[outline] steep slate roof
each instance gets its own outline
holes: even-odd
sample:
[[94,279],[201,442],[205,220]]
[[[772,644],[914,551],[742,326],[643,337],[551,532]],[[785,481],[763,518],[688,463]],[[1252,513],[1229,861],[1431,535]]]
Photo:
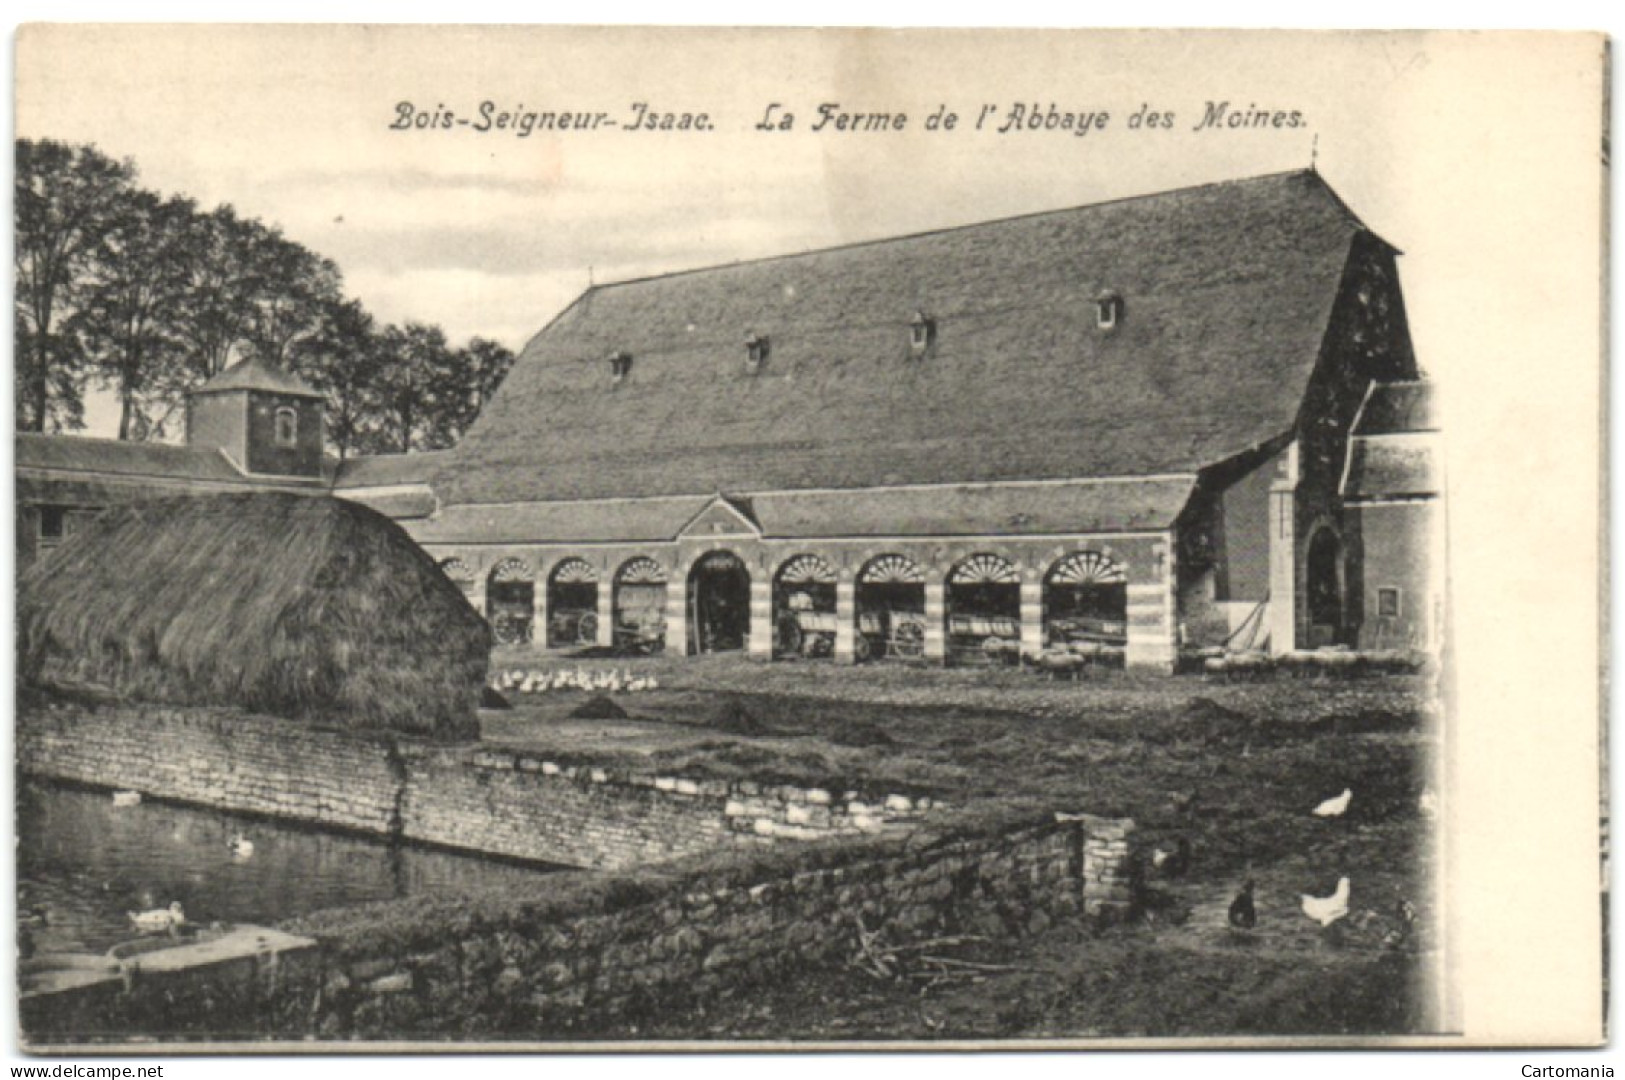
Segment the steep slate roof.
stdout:
[[297,376],[276,365],[254,358],[248,358],[223,370],[191,393],[200,394],[238,390],[261,390],[291,395],[318,398],[323,396]]
[[1354,503],[1385,500],[1430,498],[1439,495],[1442,485],[1438,425],[1431,384],[1425,381],[1374,383],[1354,423],[1342,489],[1343,498]]
[[[436,485],[446,504],[1057,478],[1126,477],[1189,473],[1292,429],[1353,241],[1364,229],[1316,173],[1292,172],[881,241],[591,288],[530,343]],[[935,342],[925,358],[910,358],[909,321],[917,310],[936,320]],[[1115,331],[1097,329],[1095,298],[1105,291],[1122,296],[1124,317]],[[747,373],[745,339],[752,333],[768,337],[770,352],[755,375]],[[633,357],[630,375],[614,384],[606,358],[622,350]]]
[[[749,518],[767,539],[980,535],[1044,535],[1160,529],[1172,524],[1190,495],[1195,477],[1156,480],[896,489],[892,490],[775,492],[728,500],[732,506],[749,506]],[[715,495],[572,502],[557,501],[508,504],[468,504],[445,507],[432,520],[409,523],[409,531],[420,543],[619,542],[667,542],[683,534],[716,499]]]
[[105,474],[134,477],[172,479],[186,481],[242,482],[249,479],[220,452],[165,444],[18,432],[14,442],[14,468]]
[[452,457],[452,451],[377,455],[348,458],[339,464],[334,484],[337,489],[372,487],[382,487],[413,484],[429,484]]
[[1355,435],[1378,435],[1405,432],[1434,431],[1439,429],[1431,383],[1421,380],[1373,384],[1353,431]]
[[238,470],[222,452],[167,444],[17,432],[14,439],[14,474],[18,499],[67,505],[96,505],[194,490],[223,492],[275,488],[284,490],[321,492],[325,486],[321,480],[254,476]]
[[409,532],[419,543],[485,542],[496,543],[513,542],[668,541],[713,501],[714,495],[642,500],[617,500],[584,503],[548,502],[492,505],[445,506],[432,520],[408,525]]
[[1193,477],[1160,480],[1058,484],[1022,484],[850,492],[778,493],[756,496],[751,501],[765,535],[772,537],[1009,535],[1128,531],[1163,528],[1171,525],[1187,501],[1195,482]]

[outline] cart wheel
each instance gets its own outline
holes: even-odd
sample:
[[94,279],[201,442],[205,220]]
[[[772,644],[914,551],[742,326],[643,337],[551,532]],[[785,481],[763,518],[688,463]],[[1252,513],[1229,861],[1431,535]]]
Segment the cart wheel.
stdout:
[[925,628],[917,622],[905,621],[896,626],[892,643],[893,651],[900,656],[910,658],[923,656]]
[[854,659],[858,662],[866,662],[872,659],[875,653],[874,646],[869,636],[861,633],[854,636]]
[[578,621],[576,641],[578,645],[589,646],[596,644],[598,628],[598,616],[594,613],[589,612],[582,615]]

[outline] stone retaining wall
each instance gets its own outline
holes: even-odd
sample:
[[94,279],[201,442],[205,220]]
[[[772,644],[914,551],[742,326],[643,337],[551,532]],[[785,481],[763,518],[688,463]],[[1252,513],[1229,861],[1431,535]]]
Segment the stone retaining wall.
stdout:
[[645,774],[566,763],[498,747],[449,747],[389,736],[316,729],[231,710],[175,707],[32,705],[18,715],[17,752],[23,772],[241,812],[247,812],[529,860],[594,868],[637,866],[729,846],[754,846],[779,840],[877,832],[929,809],[932,802],[895,793],[865,797],[856,792]]

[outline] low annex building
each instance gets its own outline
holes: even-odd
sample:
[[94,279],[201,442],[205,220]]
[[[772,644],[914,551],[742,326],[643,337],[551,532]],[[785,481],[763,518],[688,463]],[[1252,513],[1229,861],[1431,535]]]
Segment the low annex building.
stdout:
[[[1389,585],[1369,578],[1366,531],[1380,532],[1382,567],[1410,565],[1440,527],[1432,511],[1389,513],[1388,473],[1374,465],[1405,437],[1377,428],[1378,404],[1418,381],[1393,247],[1364,225],[1315,171],[1296,171],[884,240],[591,287],[526,346],[500,390],[455,452],[359,459],[275,479],[362,501],[396,518],[490,620],[500,640],[775,656],[966,661],[1066,649],[1167,671],[1187,649],[1427,643],[1437,631],[1393,615]],[[235,483],[270,482],[261,470],[289,468],[194,422],[191,448],[159,451],[225,457]],[[276,409],[275,372],[237,383],[246,417]],[[1399,581],[1401,612],[1426,610],[1439,590],[1433,578]],[[277,438],[276,422],[248,439]]]

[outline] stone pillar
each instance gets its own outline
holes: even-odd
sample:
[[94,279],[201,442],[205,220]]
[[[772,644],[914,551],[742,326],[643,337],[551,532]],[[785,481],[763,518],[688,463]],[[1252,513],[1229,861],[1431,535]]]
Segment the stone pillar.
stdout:
[[598,624],[595,644],[606,647],[614,645],[614,586],[610,579],[598,582],[596,594]]
[[750,584],[749,630],[747,655],[750,659],[766,661],[772,659],[773,638],[772,599],[772,582],[753,579]]
[[850,664],[855,662],[856,652],[856,619],[855,580],[838,580],[835,586],[836,606],[836,633],[834,647],[834,658],[837,663]]
[[924,616],[926,623],[924,635],[924,656],[927,661],[938,663],[945,662],[947,655],[946,622],[946,583],[941,580],[927,582],[924,586]]
[[1022,655],[1036,655],[1042,652],[1044,645],[1044,636],[1042,594],[1043,586],[1041,582],[1023,581],[1020,585],[1020,639]]
[[1082,898],[1085,914],[1106,919],[1120,918],[1130,913],[1134,906],[1135,900],[1129,842],[1135,826],[1131,819],[1097,817],[1085,814],[1075,817],[1083,831]]
[[682,568],[680,564],[674,566],[666,588],[666,633],[664,649],[667,655],[685,656],[689,654],[689,643],[687,609],[687,578],[682,572]]
[[1176,584],[1177,577],[1173,551],[1173,534],[1168,533],[1154,545],[1154,557],[1149,567],[1136,563],[1130,567],[1127,589],[1127,637],[1125,655],[1125,667],[1172,673],[1177,663],[1178,636]]
[[1263,626],[1268,634],[1270,653],[1278,655],[1294,650],[1297,644],[1297,600],[1296,443],[1285,452],[1280,472],[1272,483],[1269,496],[1269,597]]
[[547,643],[547,597],[548,589],[544,579],[533,580],[533,612],[531,640],[534,645],[545,647]]

